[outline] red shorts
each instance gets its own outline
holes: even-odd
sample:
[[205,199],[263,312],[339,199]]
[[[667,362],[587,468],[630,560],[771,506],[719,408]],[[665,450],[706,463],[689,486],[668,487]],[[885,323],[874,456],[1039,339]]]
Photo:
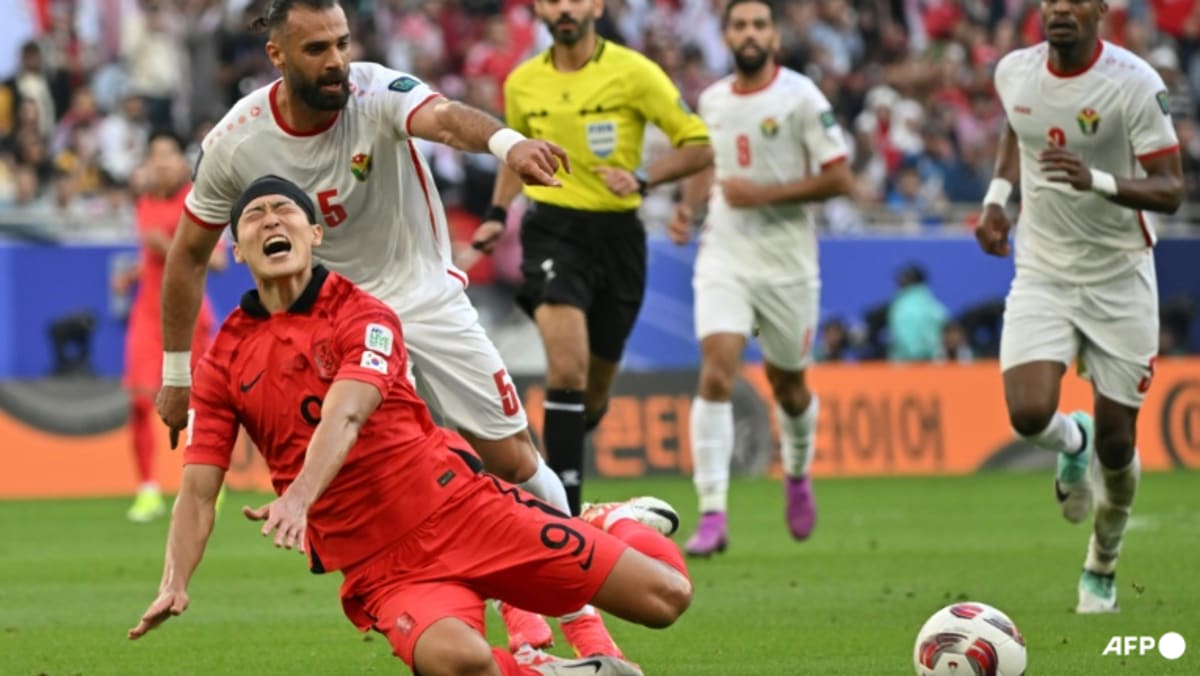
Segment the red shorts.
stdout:
[[428,626],[444,618],[457,618],[483,634],[485,599],[496,598],[526,610],[557,617],[580,609],[594,597],[628,545],[581,520],[566,517],[525,492],[482,473],[428,519],[399,542],[367,560],[346,568],[341,593],[343,608],[348,618],[363,631],[373,628],[387,636],[395,654],[411,666],[416,641]]

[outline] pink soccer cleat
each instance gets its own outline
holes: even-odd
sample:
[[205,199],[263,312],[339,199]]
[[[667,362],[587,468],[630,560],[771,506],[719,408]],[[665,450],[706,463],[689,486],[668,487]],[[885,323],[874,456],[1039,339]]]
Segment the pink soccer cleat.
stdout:
[[707,557],[715,553],[724,552],[728,546],[727,525],[727,517],[725,512],[713,511],[702,514],[696,531],[684,546],[685,553],[690,556]]
[[515,654],[526,646],[535,649],[547,648],[553,644],[553,635],[551,629],[542,616],[515,607],[507,603],[501,602],[498,607],[509,637],[509,650]]
[[785,477],[786,499],[786,516],[789,529],[793,537],[798,540],[804,540],[809,537],[815,525],[816,519],[816,506],[812,490],[811,479],[808,475],[801,477]]

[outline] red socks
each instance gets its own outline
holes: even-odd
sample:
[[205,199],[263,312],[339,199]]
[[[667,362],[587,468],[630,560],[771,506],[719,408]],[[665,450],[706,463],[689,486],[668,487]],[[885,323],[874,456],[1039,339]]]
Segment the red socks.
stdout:
[[153,465],[155,449],[155,432],[153,422],[154,405],[150,399],[141,395],[132,395],[131,407],[129,423],[131,431],[138,476],[139,485],[154,481]]

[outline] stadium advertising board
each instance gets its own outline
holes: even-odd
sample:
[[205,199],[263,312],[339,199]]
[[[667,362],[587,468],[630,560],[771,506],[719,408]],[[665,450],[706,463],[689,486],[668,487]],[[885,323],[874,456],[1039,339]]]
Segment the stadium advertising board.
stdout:
[[[966,474],[986,469],[1019,469],[1051,466],[1053,455],[1014,441],[1004,412],[999,371],[993,362],[968,365],[910,365],[872,364],[820,365],[809,374],[821,403],[814,474],[825,477],[846,476]],[[77,429],[68,434],[17,416],[8,394],[0,402],[0,498],[127,494],[135,488],[128,430],[123,426],[84,434]],[[607,417],[591,439],[588,468],[595,475],[619,478],[652,474],[691,474],[687,424],[696,373],[680,371],[621,375]],[[1200,358],[1163,359],[1157,361],[1154,381],[1140,418],[1139,441],[1144,470],[1157,471],[1179,468],[1200,469]],[[734,404],[737,423],[734,471],[752,474],[779,471],[769,387],[760,366],[747,366],[736,387]],[[228,482],[233,489],[269,489],[266,469],[245,438],[239,440]],[[543,391],[539,378],[516,378],[535,432],[540,432]],[[178,486],[181,454],[167,450],[165,429],[159,449],[160,480],[168,491]],[[1063,408],[1090,408],[1090,386],[1070,375],[1063,381]]]

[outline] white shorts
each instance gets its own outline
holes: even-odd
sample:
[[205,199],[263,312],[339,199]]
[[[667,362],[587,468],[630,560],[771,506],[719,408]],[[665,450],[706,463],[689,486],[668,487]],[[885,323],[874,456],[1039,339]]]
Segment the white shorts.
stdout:
[[812,345],[819,314],[819,286],[805,282],[773,283],[741,280],[732,275],[697,275],[693,278],[695,331],[698,341],[717,333],[732,333],[750,337],[756,326],[765,361],[778,368],[789,371],[801,371],[812,362]]
[[480,324],[477,312],[462,289],[437,304],[399,316],[405,345],[422,381],[422,393],[432,399],[429,404],[440,411],[448,424],[486,440],[504,439],[525,430],[529,424],[515,387],[497,350]]
[[1150,383],[1159,337],[1159,320],[1156,276],[1152,257],[1147,256],[1146,262],[1124,275],[1102,283],[1083,285],[1058,282],[1018,272],[1006,301],[1000,353],[1001,370],[1034,361],[1057,361],[1069,366],[1078,360],[1080,375],[1091,379],[1097,392],[1108,399],[1130,407],[1140,407]]

